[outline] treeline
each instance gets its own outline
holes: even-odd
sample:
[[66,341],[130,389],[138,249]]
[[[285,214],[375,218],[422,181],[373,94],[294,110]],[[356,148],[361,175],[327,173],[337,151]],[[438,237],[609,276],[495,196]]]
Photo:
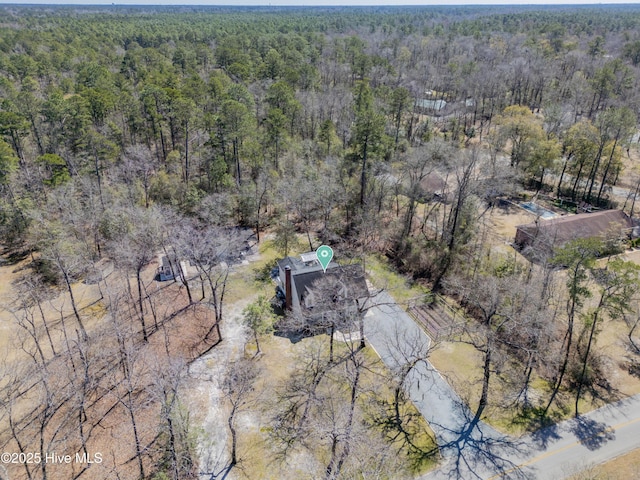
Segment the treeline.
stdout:
[[[110,318],[124,322],[122,343],[109,343],[120,370],[111,376],[115,398],[136,426],[136,395],[147,387],[148,375],[128,370],[128,354],[153,341],[175,317],[171,308],[159,313],[159,295],[148,290],[144,271],[161,250],[175,263],[188,258],[199,276],[181,298],[189,307],[205,301],[214,311],[213,319],[202,320],[203,333],[215,332],[223,316],[224,290],[229,270],[228,246],[238,244],[231,227],[250,226],[259,238],[267,227],[286,244],[297,232],[305,235],[312,250],[319,239],[358,258],[375,251],[391,257],[399,268],[438,290],[459,288],[461,301],[481,305],[473,282],[494,268],[480,263],[486,231],[482,216],[499,198],[519,190],[522,184],[593,204],[609,204],[608,188],[625,178],[623,158],[635,134],[640,101],[638,79],[640,10],[635,7],[579,8],[488,7],[285,9],[11,7],[0,9],[0,237],[7,254],[32,260],[28,272],[46,299],[63,292],[73,308],[55,328],[67,347],[47,339],[48,318],[37,310],[38,298],[17,306],[35,371],[55,362],[56,370],[82,384],[86,377],[77,370],[86,361],[84,347],[105,336],[76,305],[73,286],[103,257],[110,257],[127,285],[102,299]],[[150,455],[143,444],[154,439],[150,428],[131,451],[140,477],[155,469],[185,476],[194,474],[190,441]],[[7,442],[58,441],[47,436],[60,425],[48,406],[29,417],[8,416],[13,425],[42,425],[40,433],[17,429]],[[491,370],[496,320],[512,314],[485,317],[478,349],[486,353],[486,370]],[[82,411],[77,424],[65,419],[79,449],[89,444]],[[19,385],[4,398],[14,402],[24,387],[51,395],[50,380],[38,380],[38,387]],[[499,284],[498,309],[522,303]],[[580,366],[578,398],[588,375],[589,344]],[[164,392],[172,410],[161,421],[170,423],[179,412],[172,392]],[[570,339],[555,349],[570,359],[577,344]],[[547,373],[559,389],[569,365],[561,362],[563,373]],[[524,374],[526,393],[536,356]],[[530,342],[540,346],[537,323]],[[434,177],[441,177],[441,187],[430,187]],[[37,477],[37,469],[23,474]]]
[[[0,134],[1,229],[6,246],[38,248],[29,233],[54,191],[70,185],[91,227],[89,261],[100,258],[102,245],[112,240],[110,217],[123,208],[165,206],[189,218],[220,226],[241,224],[254,228],[258,236],[267,224],[288,233],[294,227],[310,236],[315,229],[325,239],[343,239],[355,246],[383,251],[400,260],[401,267],[438,284],[450,264],[447,257],[461,228],[467,228],[466,241],[473,230],[471,208],[461,198],[479,198],[490,203],[515,184],[504,175],[544,188],[544,183],[575,202],[608,204],[607,189],[624,177],[622,157],[634,133],[638,103],[637,30],[608,28],[612,22],[632,22],[639,16],[635,8],[569,9],[562,8],[487,10],[481,8],[280,10],[270,12],[237,9],[131,10],[135,15],[122,15],[119,9],[44,9],[7,7],[0,42]],[[449,186],[455,208],[420,214],[421,235],[416,235],[416,206],[426,198],[421,184],[433,171],[462,183]],[[478,159],[455,161],[468,146],[491,156],[491,175],[477,189],[465,181]],[[494,167],[501,153],[511,153],[511,170]],[[324,22],[349,22],[349,32]],[[520,22],[516,33],[509,33],[509,22]],[[402,262],[408,252],[420,261]],[[576,25],[591,25],[593,30],[584,33]],[[448,105],[441,111],[433,109],[434,102]],[[610,30],[606,37],[598,34],[601,27]]]
[[[183,212],[193,212],[193,202],[215,193],[231,194],[236,200],[235,220],[255,226],[260,208],[269,205],[273,186],[261,189],[258,178],[274,180],[299,175],[301,168],[287,169],[283,159],[303,158],[310,164],[336,158],[335,174],[346,171],[345,194],[363,205],[363,179],[387,169],[409,149],[419,147],[438,131],[457,144],[471,142],[491,131],[493,118],[511,104],[545,112],[545,133],[562,143],[570,126],[580,120],[593,122],[608,108],[627,106],[633,111],[637,103],[637,33],[632,27],[638,13],[633,9],[548,9],[487,15],[482,9],[280,10],[274,13],[237,10],[174,12],[139,10],[136,15],[120,15],[119,10],[23,9],[7,8],[0,38],[1,99],[0,130],[3,136],[2,179],[11,184],[12,196],[5,195],[3,222],[6,238],[20,237],[25,217],[19,201],[42,202],[43,196],[32,197],[68,180],[85,176],[100,186],[122,162],[128,148],[146,149],[147,166],[133,162],[142,175],[143,203],[155,202],[179,205]],[[446,115],[430,117],[418,101],[423,98],[447,100]],[[357,121],[360,108],[373,108],[381,117],[368,133]],[[360,188],[349,191],[347,179],[355,176],[360,167]],[[371,90],[369,106],[360,105],[364,90]],[[347,30],[322,22],[348,22]],[[503,27],[517,21],[517,34]],[[592,31],[580,31],[578,25],[594,25]],[[608,24],[625,21],[617,30]],[[609,30],[605,38],[597,28]]]

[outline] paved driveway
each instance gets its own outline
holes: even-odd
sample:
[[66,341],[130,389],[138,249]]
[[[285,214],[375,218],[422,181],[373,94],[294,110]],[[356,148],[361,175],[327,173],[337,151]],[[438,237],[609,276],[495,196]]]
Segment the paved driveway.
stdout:
[[[417,363],[409,375],[405,387],[412,401],[430,425],[434,432],[446,465],[462,478],[473,478],[472,471],[482,469],[485,462],[497,462],[503,467],[501,459],[496,459],[493,452],[511,440],[482,422],[472,423],[473,415],[451,387],[429,361],[422,361]],[[384,291],[375,296],[375,306],[370,309],[365,318],[365,335],[369,343],[376,351],[386,365],[392,370],[397,370],[401,365],[416,357],[416,351],[422,347],[422,353],[430,345],[431,340],[406,312],[398,305],[388,293]]]
[[[520,438],[505,436],[483,422],[473,423],[473,415],[447,382],[428,361],[419,361],[410,373],[405,386],[410,398],[432,428],[444,458],[441,467],[436,471],[424,476],[422,480],[523,478],[545,480],[556,480],[564,478],[592,464],[597,464],[640,447],[640,394],[607,406],[576,419],[569,420]],[[376,305],[369,310],[365,318],[365,334],[368,341],[392,372],[427,350],[431,340],[407,313],[399,307],[390,295],[383,291],[373,299]]]

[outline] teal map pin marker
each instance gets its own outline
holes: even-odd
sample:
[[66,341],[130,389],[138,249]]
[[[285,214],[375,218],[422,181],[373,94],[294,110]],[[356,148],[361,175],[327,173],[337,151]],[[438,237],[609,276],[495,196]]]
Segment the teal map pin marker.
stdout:
[[323,268],[323,270],[326,274],[326,270],[333,257],[333,252],[332,248],[326,245],[322,245],[316,250],[316,254],[319,262]]

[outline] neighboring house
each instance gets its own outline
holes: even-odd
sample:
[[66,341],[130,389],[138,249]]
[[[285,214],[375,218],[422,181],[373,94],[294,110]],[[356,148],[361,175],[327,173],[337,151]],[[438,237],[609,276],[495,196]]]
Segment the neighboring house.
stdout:
[[548,257],[552,255],[554,250],[575,239],[584,238],[599,238],[606,241],[616,242],[630,237],[633,227],[633,223],[630,217],[620,210],[606,210],[593,213],[585,213],[561,217],[547,220],[539,218],[533,223],[517,226],[515,244],[523,253],[535,257]]
[[364,307],[369,295],[362,266],[358,265],[351,265],[341,266],[332,262],[324,273],[317,259],[315,252],[303,253],[299,258],[289,257],[278,261],[276,281],[276,296],[281,302],[283,309],[293,311],[306,322],[305,329],[311,329],[315,326],[323,327],[328,317],[334,318],[335,328],[351,330],[355,319],[364,314]]
[[437,199],[444,200],[447,188],[447,183],[441,176],[434,172],[431,172],[425,176],[420,183],[423,199],[428,200]]

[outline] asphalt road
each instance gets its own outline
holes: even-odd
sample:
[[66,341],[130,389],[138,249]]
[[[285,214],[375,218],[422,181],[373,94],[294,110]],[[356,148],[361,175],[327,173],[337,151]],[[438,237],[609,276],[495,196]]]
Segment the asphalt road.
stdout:
[[[554,480],[565,478],[590,466],[599,464],[640,447],[640,395],[636,395],[567,421],[558,424],[531,435],[524,436],[520,440],[528,449],[526,454],[511,458],[515,464],[530,478],[542,480]],[[508,478],[512,472],[507,471],[503,474],[496,475],[489,478]]]
[[[473,423],[473,414],[447,382],[427,360],[416,363],[405,384],[405,389],[413,402],[434,431],[443,459],[441,467],[420,480],[461,479],[496,479],[511,478],[546,480],[559,480],[585,468],[605,461],[640,447],[640,394],[607,406],[575,419],[569,420],[520,438],[504,436],[483,422]],[[365,334],[369,343],[393,372],[424,353],[432,341],[406,312],[400,308],[388,293],[382,292],[375,297],[375,306],[370,309],[365,318]]]

